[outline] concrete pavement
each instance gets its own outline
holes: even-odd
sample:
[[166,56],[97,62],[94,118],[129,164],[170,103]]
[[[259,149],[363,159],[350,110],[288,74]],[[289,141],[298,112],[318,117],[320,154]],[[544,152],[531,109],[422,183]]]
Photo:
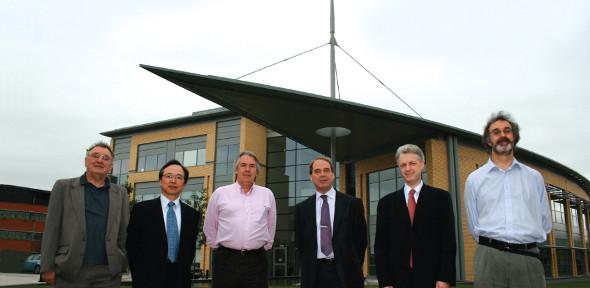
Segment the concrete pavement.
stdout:
[[38,284],[39,278],[39,274],[35,274],[29,273],[28,274],[22,273],[0,273],[0,286],[4,286],[23,285]]
[[[39,274],[25,273],[0,273],[0,287],[5,286],[25,285],[44,284],[41,282],[39,282]],[[124,273],[122,279],[123,282],[130,282],[130,273]]]

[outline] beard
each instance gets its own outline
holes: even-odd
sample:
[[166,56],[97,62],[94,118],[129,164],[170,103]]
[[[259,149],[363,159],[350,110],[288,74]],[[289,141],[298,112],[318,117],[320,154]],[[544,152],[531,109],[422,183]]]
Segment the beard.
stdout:
[[513,152],[514,146],[512,142],[507,138],[503,137],[505,138],[500,138],[493,146],[493,150],[496,154],[501,155],[509,155]]

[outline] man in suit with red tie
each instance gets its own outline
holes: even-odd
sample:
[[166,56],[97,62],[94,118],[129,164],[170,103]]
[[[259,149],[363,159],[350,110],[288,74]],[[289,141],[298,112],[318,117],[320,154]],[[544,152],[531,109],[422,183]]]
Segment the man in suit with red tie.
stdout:
[[336,191],[332,186],[335,178],[333,165],[329,158],[320,156],[310,163],[310,177],[315,187],[316,193],[297,205],[295,213],[295,231],[296,245],[298,249],[301,268],[301,288],[355,288],[364,287],[364,277],[362,269],[363,261],[367,244],[366,235],[366,224],[362,202],[357,198]]
[[455,263],[456,247],[454,221],[454,216],[450,194],[446,191],[426,185],[422,182],[421,174],[424,168],[424,154],[417,145],[407,144],[398,148],[396,155],[396,160],[405,183],[403,188],[382,198],[378,203],[377,214],[377,222],[374,249],[379,286],[387,288],[415,288],[427,287],[446,288],[455,285]]
[[189,172],[178,160],[171,160],[160,169],[159,176],[162,193],[160,197],[135,204],[132,210],[127,231],[128,235],[126,244],[133,287],[156,287],[187,288],[191,287],[191,266],[195,256],[197,235],[199,230],[200,215],[196,210],[180,201],[180,196],[188,180]]

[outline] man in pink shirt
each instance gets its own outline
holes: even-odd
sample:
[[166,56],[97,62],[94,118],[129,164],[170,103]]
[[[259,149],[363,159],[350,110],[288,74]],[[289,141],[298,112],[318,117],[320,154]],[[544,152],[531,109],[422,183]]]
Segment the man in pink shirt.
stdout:
[[212,288],[248,287],[257,288],[268,287],[267,266],[265,251],[272,249],[276,225],[276,206],[274,196],[270,189],[254,184],[260,165],[256,156],[252,152],[246,151],[240,153],[234,164],[234,170],[236,182],[230,185],[220,187],[214,191],[209,201],[205,217],[204,230],[207,244],[214,249],[213,274]]

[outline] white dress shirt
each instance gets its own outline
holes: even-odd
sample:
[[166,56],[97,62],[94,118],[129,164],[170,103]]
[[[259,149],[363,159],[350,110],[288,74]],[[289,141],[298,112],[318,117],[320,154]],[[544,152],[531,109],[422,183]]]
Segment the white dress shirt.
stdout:
[[[421,189],[423,186],[423,182],[421,179],[420,182],[415,188],[413,188],[415,190],[414,197],[416,204],[418,203],[418,200]],[[404,192],[406,203],[407,205],[409,201],[409,193],[412,188],[411,187],[406,184],[408,183],[404,184]]]

